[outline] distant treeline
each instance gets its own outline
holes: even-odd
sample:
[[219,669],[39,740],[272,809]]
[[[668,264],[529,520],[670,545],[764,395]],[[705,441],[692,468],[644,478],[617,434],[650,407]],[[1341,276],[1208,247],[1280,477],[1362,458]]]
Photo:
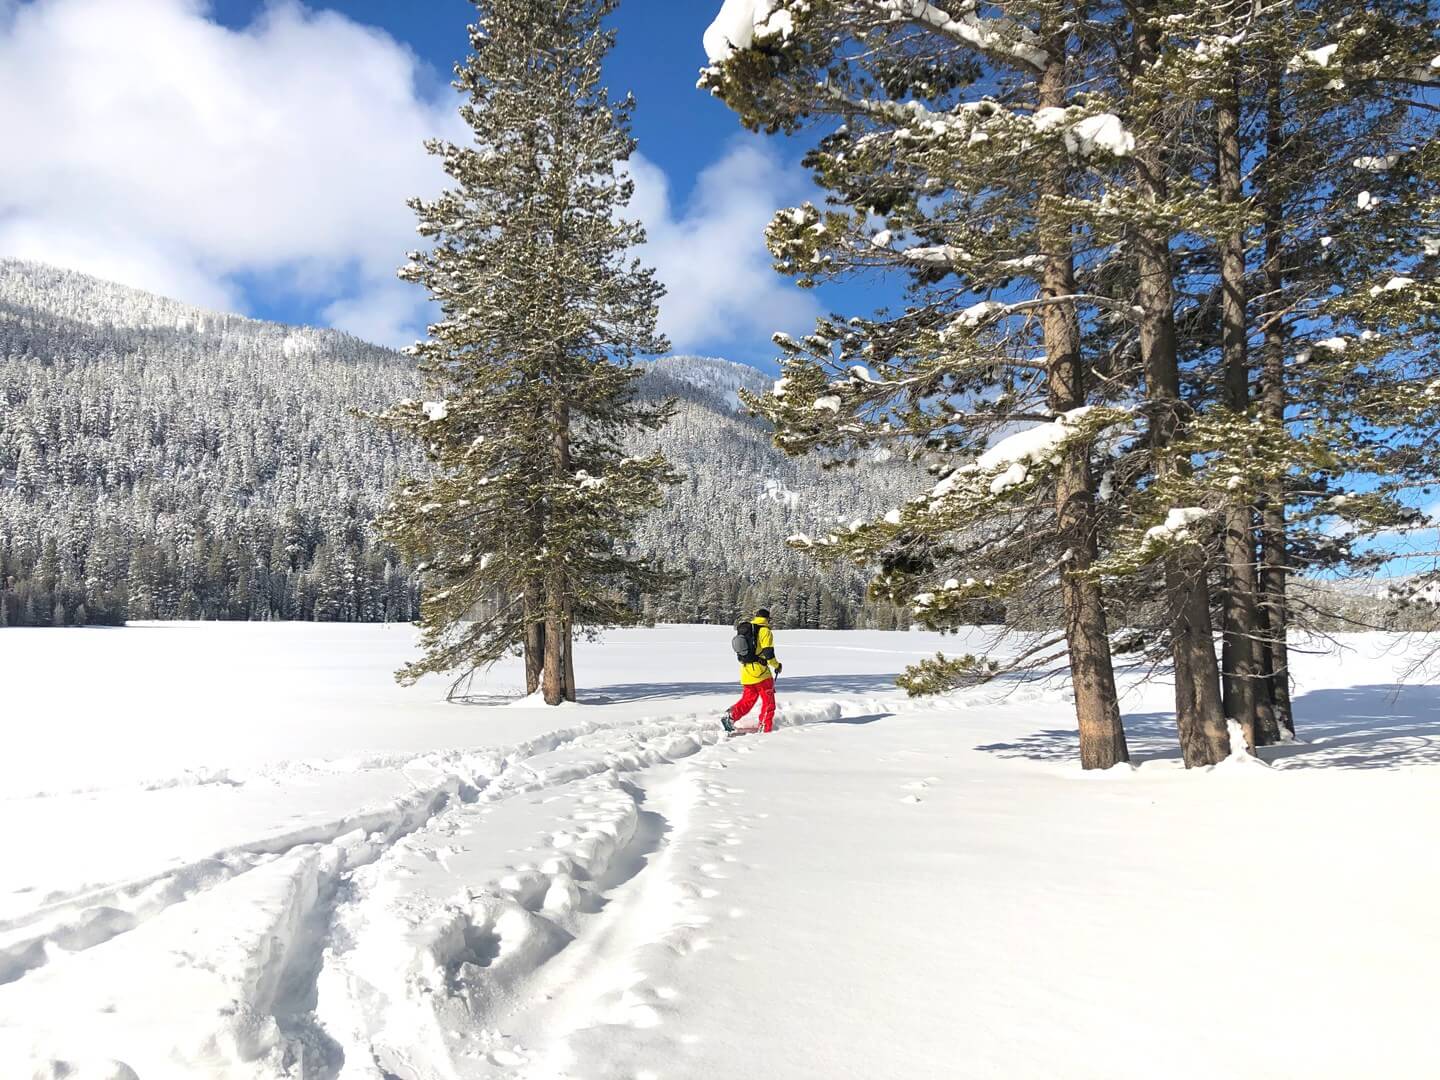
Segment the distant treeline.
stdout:
[[119,625],[128,620],[282,620],[376,622],[414,619],[418,600],[414,577],[378,548],[361,543],[353,547],[324,540],[316,545],[277,534],[267,545],[262,537],[232,540],[196,539],[179,547],[171,540],[131,542],[124,532],[105,530],[88,538],[89,543],[67,546],[51,535],[37,547],[31,544],[0,548],[0,626],[56,626]]

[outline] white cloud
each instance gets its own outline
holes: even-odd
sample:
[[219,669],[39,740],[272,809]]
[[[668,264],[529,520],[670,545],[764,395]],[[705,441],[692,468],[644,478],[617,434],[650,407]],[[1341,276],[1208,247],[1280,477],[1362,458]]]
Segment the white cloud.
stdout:
[[[278,2],[243,32],[231,31],[209,20],[203,0],[38,0],[21,6],[0,2],[0,126],[7,146],[0,158],[0,252],[67,265],[208,306],[235,307],[242,300],[234,276],[280,274],[307,299],[334,298],[337,317],[357,329],[387,326],[390,339],[407,339],[423,321],[423,293],[411,288],[408,312],[400,311],[392,273],[416,238],[406,197],[437,190],[443,177],[420,145],[425,137],[456,128],[454,100],[426,101],[417,88],[419,61],[393,38],[340,16]],[[368,308],[373,293],[386,313],[379,321]]]
[[821,309],[812,294],[795,288],[773,270],[762,236],[776,208],[802,199],[808,190],[805,175],[786,168],[776,153],[752,142],[733,142],[720,159],[701,173],[690,199],[675,207],[666,174],[642,155],[636,155],[629,165],[637,188],[630,209],[646,226],[649,241],[641,256],[654,267],[669,290],[661,305],[661,326],[677,351],[749,341],[780,331],[808,331]]
[[[242,31],[214,23],[203,0],[0,0],[0,254],[64,265],[215,309],[246,310],[244,283],[260,280],[269,294],[282,288],[340,328],[384,343],[407,343],[423,332],[429,312],[422,289],[396,281],[394,271],[417,241],[407,197],[438,191],[445,178],[421,144],[427,136],[465,139],[452,90],[441,86],[434,101],[420,88],[427,74],[410,50],[385,33],[338,15],[279,0]],[[762,235],[775,207],[804,197],[806,179],[763,146],[739,140],[700,175],[692,195],[676,206],[665,173],[641,156],[631,163],[638,188],[633,210],[647,224],[650,241],[644,253],[670,289],[662,308],[662,326],[679,350],[753,342],[778,330],[807,330],[819,309],[813,298],[773,273]]]
[[395,345],[408,345],[425,336],[426,314],[434,316],[438,307],[426,313],[424,295],[416,285],[395,280],[373,284],[360,295],[341,298],[327,305],[322,315],[330,326],[344,330],[366,341]]

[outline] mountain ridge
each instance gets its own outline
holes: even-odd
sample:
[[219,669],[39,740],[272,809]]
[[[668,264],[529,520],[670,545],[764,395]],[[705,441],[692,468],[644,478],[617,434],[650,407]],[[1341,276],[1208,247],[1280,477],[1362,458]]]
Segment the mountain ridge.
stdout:
[[[0,261],[0,623],[115,622],[127,618],[285,618],[363,620],[414,618],[415,578],[380,541],[371,523],[402,476],[423,466],[418,449],[357,416],[419,392],[413,360],[345,333],[211,312],[139,290],[43,264]],[[786,536],[896,505],[914,481],[903,468],[874,466],[826,472],[816,462],[786,458],[773,447],[763,424],[738,409],[737,390],[769,387],[763,372],[717,358],[676,356],[646,364],[640,394],[677,400],[676,419],[662,432],[636,435],[636,451],[662,450],[686,476],[662,510],[640,525],[638,546],[686,573],[676,596],[632,598],[655,619],[727,622],[740,607],[766,602],[793,626],[871,621],[856,571],[822,571],[783,544]]]

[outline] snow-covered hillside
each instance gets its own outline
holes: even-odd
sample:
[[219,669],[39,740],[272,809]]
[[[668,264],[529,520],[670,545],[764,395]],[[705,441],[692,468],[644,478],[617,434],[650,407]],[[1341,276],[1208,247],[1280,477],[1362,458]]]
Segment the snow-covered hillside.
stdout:
[[[864,578],[843,566],[818,570],[812,558],[785,546],[790,535],[832,530],[837,522],[878,515],[905,500],[926,484],[920,469],[898,462],[865,462],[853,468],[824,469],[817,458],[788,458],[774,448],[765,425],[736,410],[737,389],[766,390],[771,382],[755,370],[723,361],[685,357],[659,360],[643,382],[646,394],[678,400],[678,413],[664,430],[635,438],[639,451],[662,451],[686,478],[668,494],[666,507],[639,528],[639,544],[692,571],[682,588],[679,610],[713,622],[728,622],[733,611],[769,606],[785,624],[837,628],[851,625]],[[897,624],[893,612],[871,612],[886,628]],[[661,605],[654,613],[667,618],[677,612]]]
[[[337,332],[272,324],[207,311],[39,263],[0,261],[0,625],[105,622],[129,618],[312,619],[354,621],[413,618],[416,598],[410,575],[378,541],[371,524],[401,476],[421,466],[416,449],[355,414],[416,395],[414,361]],[[900,464],[831,473],[778,453],[761,424],[736,413],[738,388],[763,388],[768,381],[755,370],[718,359],[682,357],[654,363],[641,384],[646,395],[681,399],[675,423],[646,442],[682,466],[688,479],[640,533],[644,547],[687,574],[679,597],[650,599],[650,613],[669,618],[730,620],[737,605],[768,603],[790,624],[838,626],[891,614],[862,609],[859,575],[821,575],[809,560],[783,546],[785,536],[892,506],[917,483]],[[778,488],[794,498],[766,497]]]
[[771,386],[771,380],[755,368],[718,358],[687,356],[676,356],[663,359],[654,366],[670,379],[683,383],[714,396],[734,411],[741,411],[739,391],[763,392]]
[[712,715],[734,695],[725,630],[675,625],[580,646],[581,704],[551,711],[513,702],[522,673],[504,665],[451,706],[435,681],[402,690],[389,674],[415,645],[405,627],[153,624],[121,630],[11,630],[4,636],[7,742],[0,773],[10,826],[0,844],[0,1076],[126,1080],[403,1080],[719,1077],[1101,1080],[1407,1077],[1431,1073],[1438,872],[1430,857],[1440,816],[1440,697],[1431,686],[1396,687],[1396,674],[1425,642],[1378,635],[1310,643],[1297,659],[1299,741],[1206,771],[1181,768],[1167,711],[1173,689],[1123,672],[1128,731],[1139,767],[1082,774],[1062,684],[1021,682],[916,704],[889,688],[895,672],[940,645],[930,634],[782,632],[779,731],[722,742]]

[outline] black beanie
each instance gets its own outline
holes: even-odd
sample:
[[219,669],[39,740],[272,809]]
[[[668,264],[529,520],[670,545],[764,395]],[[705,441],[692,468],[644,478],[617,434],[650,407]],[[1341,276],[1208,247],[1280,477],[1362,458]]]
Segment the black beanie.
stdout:
[[770,617],[769,609],[761,608],[756,611],[756,616],[768,620]]

